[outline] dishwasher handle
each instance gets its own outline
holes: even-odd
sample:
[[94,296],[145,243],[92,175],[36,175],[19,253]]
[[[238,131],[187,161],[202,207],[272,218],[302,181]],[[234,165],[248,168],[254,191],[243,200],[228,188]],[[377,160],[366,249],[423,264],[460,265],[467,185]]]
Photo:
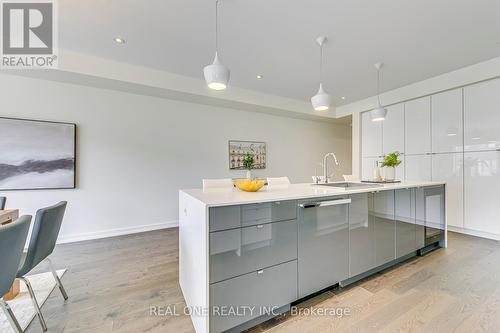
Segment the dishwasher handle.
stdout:
[[326,201],[322,201],[313,203],[307,203],[299,204],[299,207],[304,208],[313,208],[331,206],[337,205],[348,204],[352,202],[353,201],[349,198],[347,199],[339,199]]

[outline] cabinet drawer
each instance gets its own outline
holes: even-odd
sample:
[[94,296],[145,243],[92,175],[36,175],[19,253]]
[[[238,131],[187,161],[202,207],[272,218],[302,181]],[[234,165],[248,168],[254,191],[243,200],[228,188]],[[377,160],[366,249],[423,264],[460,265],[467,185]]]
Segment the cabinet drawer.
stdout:
[[236,205],[237,206],[232,206],[216,207],[210,208],[209,215],[209,228],[210,232],[229,229],[233,228],[237,228],[241,226],[241,210],[240,206]]
[[[210,304],[211,308],[210,327],[210,332],[221,332],[229,329],[262,315],[261,309],[276,309],[297,300],[297,261],[291,261],[289,262],[220,282],[210,285]],[[240,315],[230,315],[226,316],[218,315],[222,311],[223,306],[226,312],[230,309],[234,312],[239,312]],[[255,307],[253,311],[248,310],[249,307]],[[219,308],[221,311],[217,312]]]
[[265,223],[296,219],[297,209],[297,202],[293,200],[294,201],[279,201],[275,202],[252,204],[241,206],[241,218],[242,226],[248,226]]
[[296,220],[265,224],[210,233],[210,282],[213,283],[260,269],[292,260],[297,259],[297,224]]

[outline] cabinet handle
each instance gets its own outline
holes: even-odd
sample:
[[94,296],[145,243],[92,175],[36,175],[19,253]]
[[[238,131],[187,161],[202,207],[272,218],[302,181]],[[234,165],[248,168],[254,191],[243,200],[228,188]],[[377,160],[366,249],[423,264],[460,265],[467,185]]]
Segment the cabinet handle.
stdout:
[[280,205],[281,202],[277,201],[279,202],[275,202],[276,205]]
[[312,203],[303,204],[299,204],[299,207],[304,208],[312,208],[329,206],[345,204],[347,204],[351,203],[352,200],[350,198],[348,199],[341,199]]
[[262,275],[264,272],[264,270],[261,270],[257,271],[258,276],[259,275]]

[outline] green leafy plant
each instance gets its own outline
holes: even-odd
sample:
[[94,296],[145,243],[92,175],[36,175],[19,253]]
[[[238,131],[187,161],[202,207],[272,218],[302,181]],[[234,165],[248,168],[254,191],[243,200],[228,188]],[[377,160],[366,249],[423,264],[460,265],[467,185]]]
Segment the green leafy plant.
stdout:
[[247,170],[252,170],[254,167],[254,158],[252,154],[248,153],[247,153],[244,158],[243,161],[243,168]]
[[382,162],[382,167],[394,167],[398,166],[401,162],[402,161],[397,158],[401,155],[399,152],[391,152],[393,153],[386,154]]

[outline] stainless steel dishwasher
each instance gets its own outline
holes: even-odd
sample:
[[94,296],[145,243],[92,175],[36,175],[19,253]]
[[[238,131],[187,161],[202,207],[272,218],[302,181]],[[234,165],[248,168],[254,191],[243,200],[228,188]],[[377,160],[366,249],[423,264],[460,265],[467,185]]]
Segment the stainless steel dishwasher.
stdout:
[[341,197],[327,198],[299,202],[298,241],[298,285],[299,299],[329,287],[347,278],[349,274],[349,233],[348,210],[351,199],[346,196]]

